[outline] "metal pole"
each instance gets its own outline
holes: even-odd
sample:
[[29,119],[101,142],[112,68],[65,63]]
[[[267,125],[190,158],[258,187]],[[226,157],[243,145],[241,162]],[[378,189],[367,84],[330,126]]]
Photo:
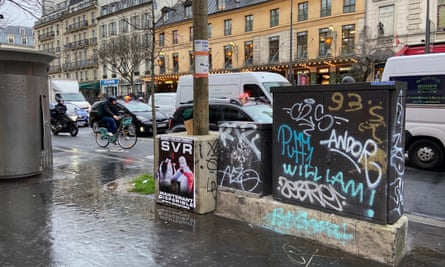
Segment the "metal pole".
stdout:
[[[194,52],[194,83],[193,81],[194,86],[193,91],[194,95],[193,102],[193,135],[207,135],[209,131],[209,113],[208,102],[209,104],[208,93],[208,38],[207,34],[208,16],[208,0],[195,0],[192,2],[193,22],[193,30],[194,42],[193,46]],[[197,48],[197,43],[199,40],[202,45],[207,44],[207,53],[202,46]]]
[[290,51],[289,70],[289,82],[293,85],[295,84],[294,80],[293,65],[293,25],[293,0],[290,0],[291,4],[289,5],[291,6],[290,11]]
[[427,0],[426,13],[426,22],[425,45],[425,49],[424,53],[426,54],[430,53],[430,22],[429,5],[429,0]]

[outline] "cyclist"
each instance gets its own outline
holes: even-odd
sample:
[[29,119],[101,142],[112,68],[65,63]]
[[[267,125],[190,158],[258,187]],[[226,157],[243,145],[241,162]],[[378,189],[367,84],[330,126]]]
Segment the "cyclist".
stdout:
[[119,113],[118,108],[116,104],[117,102],[117,98],[113,96],[110,96],[104,105],[103,110],[104,114],[102,120],[107,126],[109,133],[107,133],[111,136],[115,134],[117,130],[117,125],[116,121],[120,119],[118,115]]

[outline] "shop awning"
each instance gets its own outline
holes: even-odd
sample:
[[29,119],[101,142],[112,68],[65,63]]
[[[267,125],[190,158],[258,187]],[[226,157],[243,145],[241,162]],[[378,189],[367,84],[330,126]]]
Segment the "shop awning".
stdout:
[[[398,52],[394,55],[397,56],[411,55],[424,54],[425,52],[425,46],[423,45],[419,45],[421,46],[405,46]],[[445,52],[445,44],[430,44],[430,49],[431,53],[436,53]]]
[[79,86],[80,89],[100,89],[100,82],[92,82],[88,83],[80,83]]

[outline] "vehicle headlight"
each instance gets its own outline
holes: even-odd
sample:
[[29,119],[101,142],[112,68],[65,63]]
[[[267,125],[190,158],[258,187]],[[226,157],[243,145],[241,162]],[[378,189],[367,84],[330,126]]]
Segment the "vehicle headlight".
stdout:
[[70,116],[71,120],[76,121],[78,120],[78,116],[76,115],[72,115]]

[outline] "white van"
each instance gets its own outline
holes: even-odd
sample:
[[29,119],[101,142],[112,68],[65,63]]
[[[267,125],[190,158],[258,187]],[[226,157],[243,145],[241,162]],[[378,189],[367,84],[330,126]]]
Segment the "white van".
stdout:
[[414,166],[424,169],[436,170],[444,167],[445,159],[445,53],[435,53],[431,54],[392,57],[388,59],[382,76],[382,81],[390,81],[394,80],[407,82],[406,113],[406,140],[405,147],[408,153],[408,159]]
[[[172,116],[175,111],[176,99],[176,93],[156,93],[154,94],[155,98],[155,107],[166,114],[170,117]],[[152,96],[150,96],[148,103],[151,108],[152,104]]]
[[[286,78],[278,74],[270,72],[239,72],[241,73],[210,74],[208,80],[208,87],[209,99],[219,99],[223,98],[230,99],[236,98],[237,99],[246,94],[250,97],[261,97],[272,104],[272,97],[270,91],[270,87],[285,86],[289,86],[291,85]],[[180,77],[178,82],[176,104],[176,108],[182,103],[190,103],[193,99],[193,75],[186,75]]]

